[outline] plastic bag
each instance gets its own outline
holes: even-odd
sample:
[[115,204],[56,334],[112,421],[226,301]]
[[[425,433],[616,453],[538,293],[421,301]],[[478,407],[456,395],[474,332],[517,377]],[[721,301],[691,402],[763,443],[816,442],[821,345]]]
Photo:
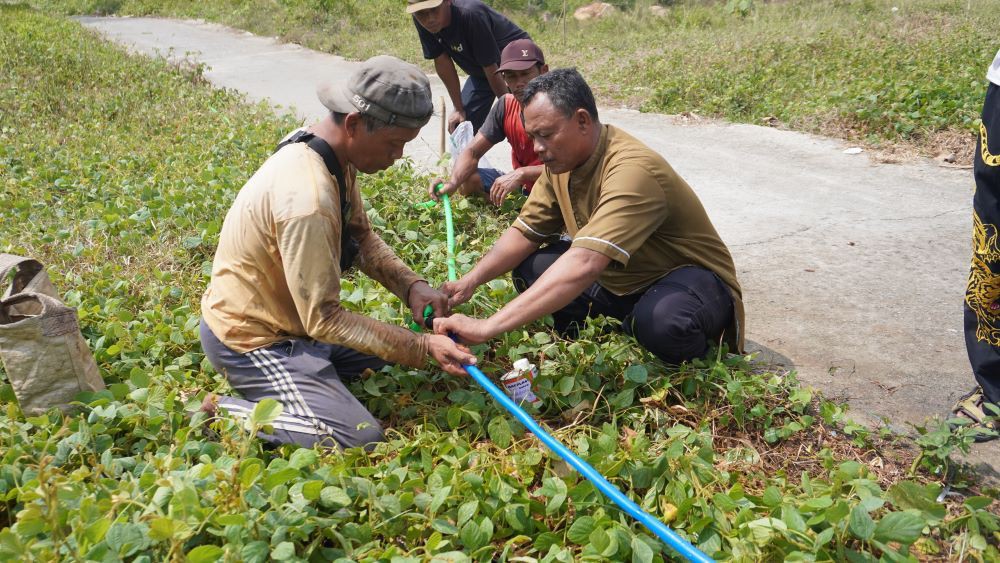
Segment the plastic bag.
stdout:
[[[451,156],[452,163],[456,161],[459,155],[471,143],[474,138],[472,122],[464,121],[456,127],[454,132],[449,135],[448,149]],[[480,160],[478,166],[480,168],[493,168],[485,154]]]

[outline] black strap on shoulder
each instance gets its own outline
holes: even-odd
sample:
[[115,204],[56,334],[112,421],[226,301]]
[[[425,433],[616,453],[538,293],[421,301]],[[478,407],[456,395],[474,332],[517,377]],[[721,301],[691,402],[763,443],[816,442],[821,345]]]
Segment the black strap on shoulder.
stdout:
[[323,139],[303,129],[295,133],[287,139],[276,146],[274,153],[289,144],[302,142],[321,156],[328,170],[337,179],[341,214],[342,231],[341,240],[341,253],[340,262],[342,271],[346,271],[351,267],[358,250],[357,242],[350,236],[347,226],[350,215],[351,209],[347,194],[347,187],[340,164],[331,146]]
[[305,130],[302,130],[297,132],[277,146],[274,152],[276,152],[288,144],[303,142],[321,156],[328,170],[336,179],[338,183],[338,189],[342,213],[345,217],[349,216],[349,209],[346,194],[347,188],[339,162],[332,148],[326,141]]

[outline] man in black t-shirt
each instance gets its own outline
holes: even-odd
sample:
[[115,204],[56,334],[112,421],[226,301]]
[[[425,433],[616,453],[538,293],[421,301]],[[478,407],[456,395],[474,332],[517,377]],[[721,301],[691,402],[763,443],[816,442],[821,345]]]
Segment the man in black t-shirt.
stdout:
[[[508,43],[517,39],[530,38],[528,34],[504,16],[477,0],[408,0],[407,12],[413,16],[425,59],[433,59],[437,73],[446,87],[454,107],[448,119],[448,129],[451,133],[462,121],[469,120],[472,124],[474,133],[479,130],[496,98],[507,93],[506,86],[496,72],[501,52]],[[460,91],[456,64],[469,75]]]

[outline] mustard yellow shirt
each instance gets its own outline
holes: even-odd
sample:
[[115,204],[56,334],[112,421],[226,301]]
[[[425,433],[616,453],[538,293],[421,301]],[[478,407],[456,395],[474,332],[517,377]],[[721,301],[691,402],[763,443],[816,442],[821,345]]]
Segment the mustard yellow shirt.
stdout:
[[554,241],[564,230],[572,239],[572,246],[590,249],[608,257],[612,260],[597,282],[616,295],[640,293],[674,269],[690,265],[703,267],[715,273],[730,288],[735,304],[734,322],[725,336],[734,350],[742,350],[744,318],[741,291],[730,252],[719,236],[696,194],[662,157],[639,140],[613,126],[604,125],[596,150],[582,166],[568,173],[552,174],[546,166],[513,225],[529,239],[538,242]]
[[[340,240],[342,228],[337,180],[328,171],[320,155],[303,143],[292,143],[272,155],[241,189],[224,221],[213,264],[211,280],[202,300],[202,317],[214,334],[229,348],[243,353],[297,336],[344,346],[394,362],[416,367],[424,366],[427,354],[426,336],[344,310],[340,304]],[[421,279],[400,261],[379,236],[373,232],[356,185],[356,169],[348,165],[344,174],[351,211],[347,227],[359,244],[357,267],[405,301],[410,286]]]

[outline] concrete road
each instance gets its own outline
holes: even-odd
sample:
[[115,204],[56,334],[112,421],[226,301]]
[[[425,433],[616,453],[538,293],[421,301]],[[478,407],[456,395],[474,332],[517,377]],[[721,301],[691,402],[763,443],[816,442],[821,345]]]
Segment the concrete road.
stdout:
[[[677,117],[601,107],[601,120],[624,128],[664,155],[701,197],[713,221],[734,254],[747,305],[747,335],[762,359],[796,370],[801,379],[829,397],[848,401],[856,417],[871,424],[887,418],[898,430],[948,410],[958,396],[973,386],[964,347],[961,307],[970,254],[972,170],[946,169],[928,161],[905,164],[877,164],[864,154],[847,155],[840,141],[756,126],[687,120]],[[79,18],[85,25],[142,53],[190,59],[207,65],[205,76],[217,86],[239,90],[254,100],[267,100],[310,121],[325,113],[313,92],[321,79],[346,79],[356,62],[212,24],[145,18]],[[438,159],[440,121],[434,118],[407,151],[417,164],[432,170]],[[1000,448],[994,443],[977,447],[972,458],[987,475],[1000,468]],[[504,143],[488,155],[494,164],[509,169],[509,148]],[[446,95],[438,78],[431,77],[436,95]]]

